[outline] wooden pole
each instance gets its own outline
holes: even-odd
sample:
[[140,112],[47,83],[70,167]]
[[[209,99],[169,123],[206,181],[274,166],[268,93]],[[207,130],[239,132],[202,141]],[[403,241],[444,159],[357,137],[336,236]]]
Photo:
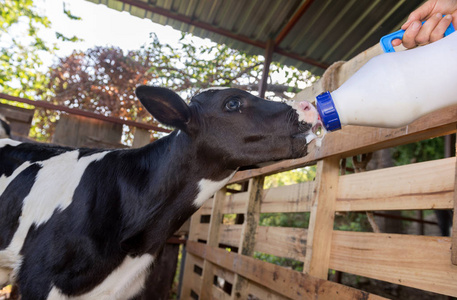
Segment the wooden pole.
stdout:
[[[264,176],[260,176],[252,179],[249,182],[248,192],[249,196],[245,210],[245,221],[242,228],[240,244],[239,245],[239,254],[247,256],[252,256],[254,252],[256,233],[260,217],[260,207],[263,196]],[[233,285],[234,289],[232,292],[231,299],[248,299],[248,289],[247,291],[248,284],[247,280],[242,277],[238,274],[235,274],[235,279]]]
[[261,81],[259,85],[259,97],[264,98],[267,87],[267,83],[269,74],[270,65],[272,61],[273,52],[275,47],[274,40],[269,40],[267,43],[265,53],[265,58]]
[[[455,175],[454,186],[454,212],[453,219],[452,234],[451,239],[452,237],[451,256],[451,260],[453,265],[457,265],[457,160],[456,158],[454,177]],[[457,140],[456,142],[456,148],[455,146],[456,152],[457,152]],[[453,154],[457,156],[457,153],[453,153]]]
[[336,199],[338,186],[339,172],[339,157],[334,156],[318,162],[316,172],[317,174],[315,186],[314,197],[311,209],[310,222],[308,230],[307,247],[304,268],[304,272],[310,275],[326,280],[328,276],[329,263],[334,220]]

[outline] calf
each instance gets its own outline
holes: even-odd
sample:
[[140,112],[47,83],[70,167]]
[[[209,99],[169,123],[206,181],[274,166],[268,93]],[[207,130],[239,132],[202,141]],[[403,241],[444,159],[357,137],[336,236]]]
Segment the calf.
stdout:
[[78,149],[40,144],[21,143],[7,139],[0,141],[0,281],[17,283],[23,299],[129,299],[139,294],[149,271],[167,239],[211,196],[226,184],[239,168],[267,161],[301,157],[306,154],[306,141],[310,129],[317,119],[316,110],[306,103],[300,103],[294,108],[286,104],[264,100],[238,89],[211,89],[194,96],[188,106],[176,93],[164,88],[142,86],[136,89],[137,96],[148,111],[161,123],[176,128],[173,133],[140,149],[122,150]]

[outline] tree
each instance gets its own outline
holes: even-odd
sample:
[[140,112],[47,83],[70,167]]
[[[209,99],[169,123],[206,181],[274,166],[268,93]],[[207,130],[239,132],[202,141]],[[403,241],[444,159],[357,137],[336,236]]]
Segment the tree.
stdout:
[[[36,97],[38,91],[42,91],[48,80],[46,74],[46,68],[43,68],[43,62],[40,56],[40,52],[48,52],[52,53],[57,49],[55,45],[50,45],[43,40],[40,36],[40,30],[44,28],[50,28],[50,22],[47,17],[40,14],[34,4],[32,0],[0,0],[0,92],[6,93],[10,95],[28,98],[32,98]],[[79,41],[76,37],[69,38],[60,33],[56,32],[56,36],[60,39],[66,41]],[[73,19],[78,19],[78,17],[73,16],[70,11],[66,10],[64,5],[64,13],[69,17]]]
[[[146,122],[151,120],[151,116],[145,111],[136,99],[134,92],[136,85],[147,84],[168,87],[181,94],[184,98],[188,98],[199,90],[214,86],[224,86],[239,87],[249,90],[257,90],[263,66],[263,58],[255,55],[250,55],[223,45],[214,44],[196,47],[192,41],[193,36],[189,34],[183,34],[179,47],[174,47],[168,44],[161,44],[155,35],[151,33],[151,41],[140,49],[125,52],[115,47],[98,47],[82,52],[75,52],[69,56],[61,59],[50,70],[50,79],[42,94],[48,96],[47,100],[57,104],[93,111],[106,115]],[[270,96],[275,97],[287,98],[287,92],[297,90],[298,81],[307,82],[312,80],[311,74],[302,72],[296,69],[275,64],[272,66],[273,72],[288,72],[289,78],[283,82],[290,84],[285,86],[280,84],[270,85],[276,89]]]

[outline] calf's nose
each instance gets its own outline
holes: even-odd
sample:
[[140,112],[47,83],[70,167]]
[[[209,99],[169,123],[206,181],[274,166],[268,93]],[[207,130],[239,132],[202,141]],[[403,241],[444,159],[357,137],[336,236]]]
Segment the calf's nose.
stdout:
[[314,126],[318,121],[318,117],[319,115],[316,109],[312,104],[307,101],[300,101],[297,106],[300,121],[304,121],[313,125]]

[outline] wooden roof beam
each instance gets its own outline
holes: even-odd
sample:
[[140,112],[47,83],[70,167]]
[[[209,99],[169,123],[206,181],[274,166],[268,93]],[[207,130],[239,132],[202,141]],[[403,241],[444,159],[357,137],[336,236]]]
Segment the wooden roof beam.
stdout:
[[[236,34],[228,30],[216,27],[210,24],[202,22],[180,14],[175,14],[166,9],[150,5],[148,3],[136,0],[117,0],[117,1],[136,7],[143,9],[147,11],[161,15],[166,17],[172,19],[215,33],[228,37],[259,48],[266,49],[267,47],[267,43],[253,40],[248,37],[242,35]],[[281,55],[321,68],[326,69],[329,65],[314,60],[310,58],[300,56],[300,55],[288,52],[278,48],[275,48],[275,52]]]

